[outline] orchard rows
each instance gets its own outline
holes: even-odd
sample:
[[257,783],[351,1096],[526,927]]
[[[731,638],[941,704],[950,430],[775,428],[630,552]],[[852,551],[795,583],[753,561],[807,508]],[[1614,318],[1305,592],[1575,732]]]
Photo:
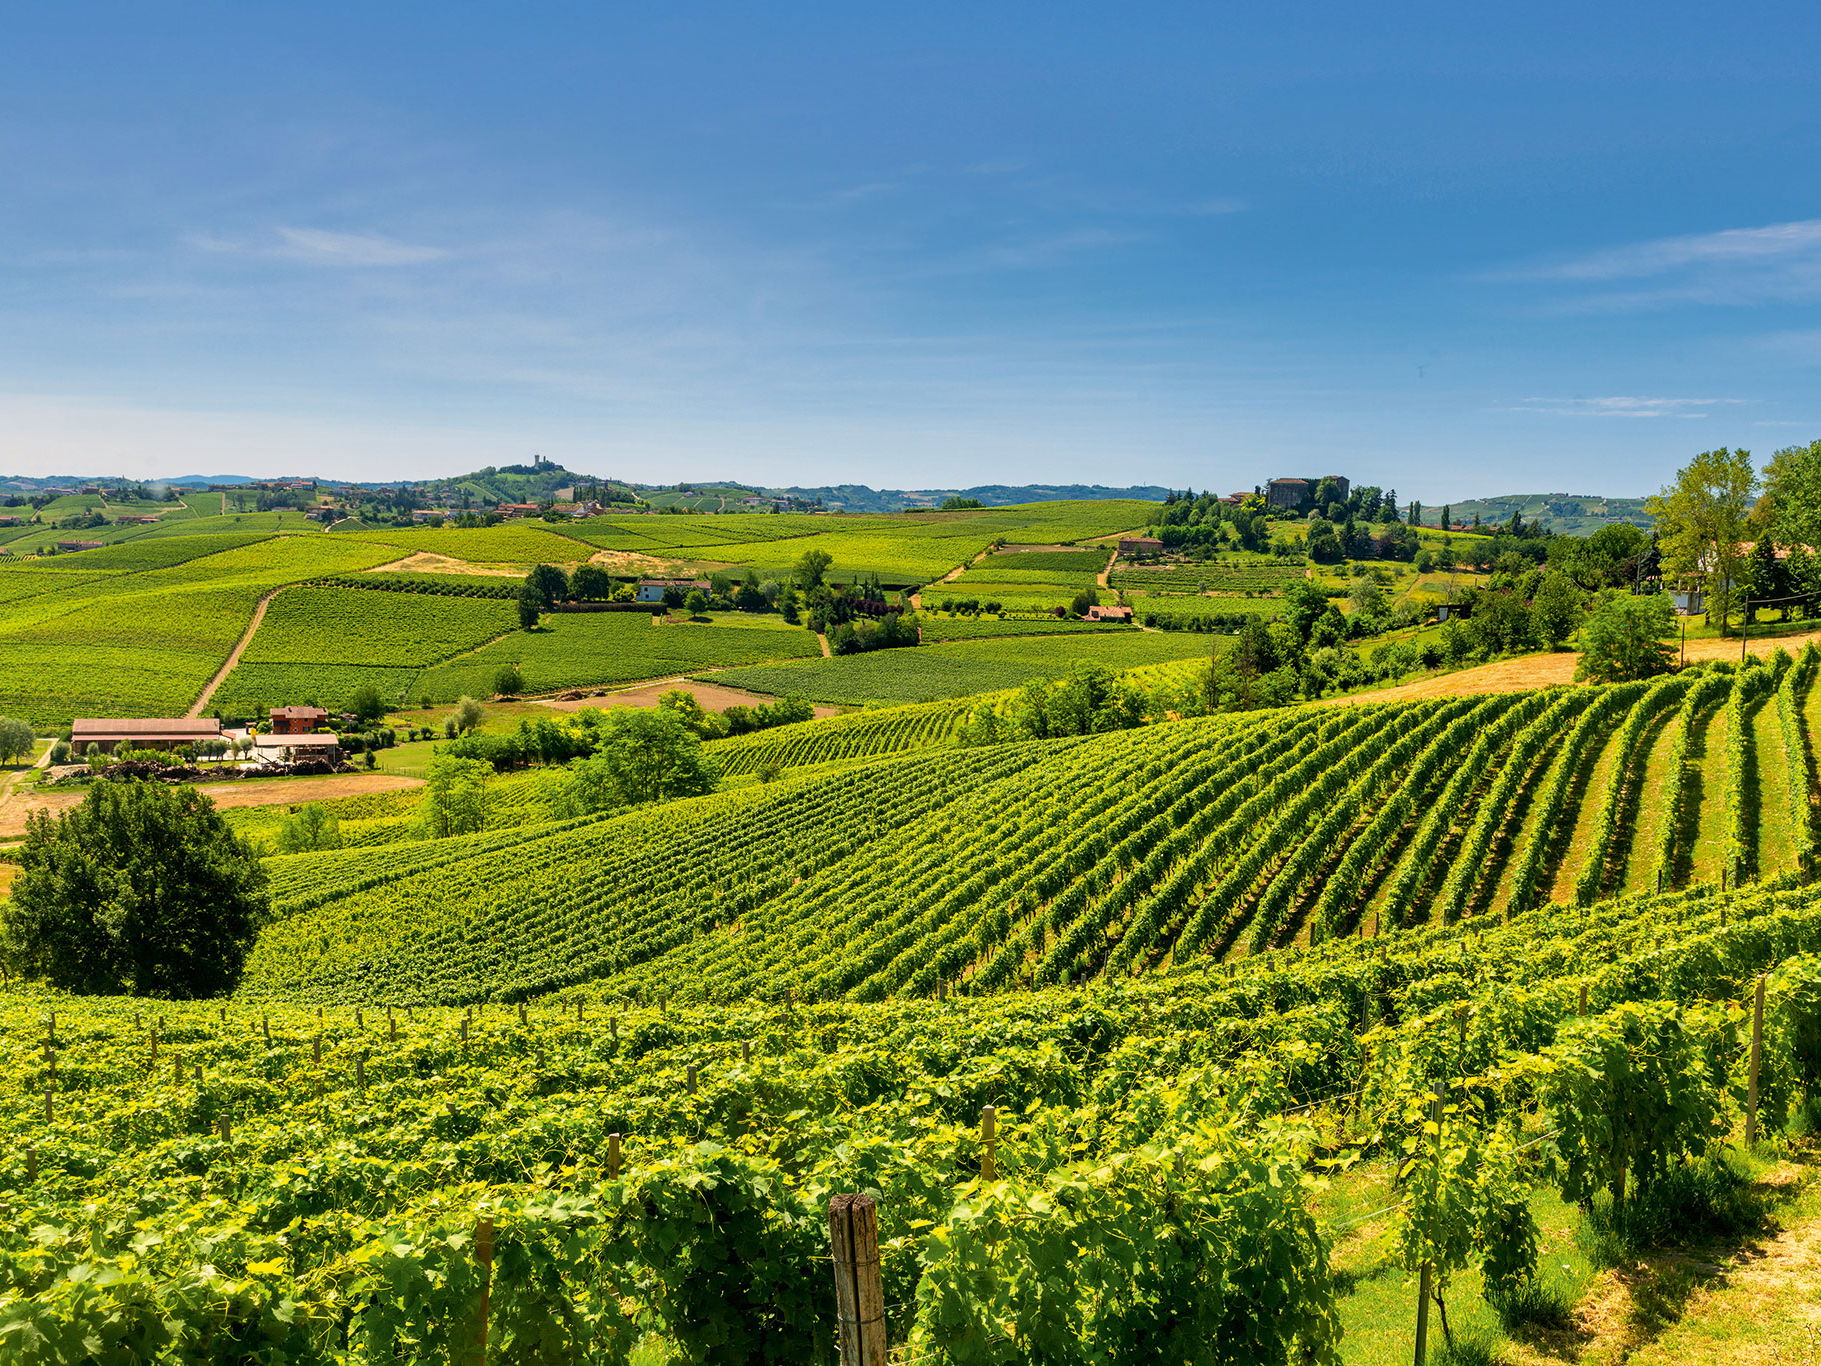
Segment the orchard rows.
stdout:
[[[1815,831],[1806,712],[1817,661],[1812,654],[1734,673],[1686,673],[1663,681],[1178,721],[1115,734],[969,750],[922,749],[601,821],[388,850],[288,859],[277,877],[284,920],[262,938],[248,989],[328,1001],[442,1003],[512,998],[599,978],[632,995],[876,1000],[955,987],[993,991],[1128,975],[1311,941],[1509,914],[1544,904],[1812,868]],[[944,708],[906,708],[720,746],[739,765],[815,763],[922,739],[949,715]]]

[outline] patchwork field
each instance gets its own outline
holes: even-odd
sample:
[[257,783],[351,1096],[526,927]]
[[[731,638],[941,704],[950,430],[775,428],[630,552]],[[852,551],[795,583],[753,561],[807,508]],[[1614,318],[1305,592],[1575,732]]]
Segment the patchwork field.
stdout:
[[1206,644],[1190,638],[1124,630],[1110,633],[1071,632],[1066,634],[970,641],[841,657],[830,660],[759,665],[715,674],[716,681],[768,693],[801,695],[817,701],[857,705],[883,705],[934,700],[1016,687],[1033,679],[1062,677],[1081,664],[1098,664],[1113,670],[1206,656]]

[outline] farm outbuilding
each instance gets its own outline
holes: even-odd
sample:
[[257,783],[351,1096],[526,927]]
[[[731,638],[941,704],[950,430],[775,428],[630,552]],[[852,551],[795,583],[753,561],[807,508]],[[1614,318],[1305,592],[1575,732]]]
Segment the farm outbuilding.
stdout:
[[79,755],[95,749],[104,754],[123,749],[171,750],[200,741],[222,738],[221,722],[213,718],[90,718],[73,720],[71,731],[71,747]]

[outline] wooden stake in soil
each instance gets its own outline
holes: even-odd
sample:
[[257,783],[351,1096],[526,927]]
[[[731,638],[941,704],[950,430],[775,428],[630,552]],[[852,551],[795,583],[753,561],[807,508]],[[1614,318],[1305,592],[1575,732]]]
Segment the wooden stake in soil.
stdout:
[[995,1106],[985,1106],[982,1111],[980,1126],[981,1159],[979,1172],[984,1180],[996,1180],[996,1120],[997,1112]]
[[841,1366],[887,1366],[888,1352],[874,1200],[864,1193],[834,1195],[829,1204],[829,1226],[837,1311],[837,1335]]
[[480,1269],[480,1289],[476,1343],[476,1362],[484,1366],[487,1354],[490,1307],[491,1271],[494,1255],[494,1225],[492,1219],[482,1218],[477,1221],[474,1239],[475,1257]]
[[[1433,1267],[1426,1260],[1421,1267],[1419,1282],[1419,1298],[1415,1330],[1414,1366],[1425,1366],[1427,1346],[1429,1306],[1433,1291]],[[1438,1092],[1432,1103],[1431,1116],[1438,1129],[1437,1144],[1439,1157],[1440,1127],[1443,1117],[1443,1098]]]
[[622,1162],[622,1135],[616,1132],[608,1134],[608,1158],[607,1167],[609,1179],[617,1179],[620,1174]]
[[1584,1017],[1589,1014],[1589,995],[1588,988],[1585,984],[1581,984],[1578,993],[1578,1014]]
[[1766,981],[1761,975],[1757,980],[1754,995],[1749,1063],[1748,1093],[1745,1132],[1745,1144],[1749,1148],[1756,1143],[1760,1087]]
[[387,1010],[388,1020],[388,1036],[389,1042],[396,1042],[398,1035],[396,1016],[392,1007],[388,1006]]
[[743,1064],[750,1064],[751,1060],[751,1044],[749,1040],[742,1040],[741,1045],[741,1060]]
[[686,1081],[688,1094],[692,1097],[698,1096],[698,1081],[697,1066],[692,1062],[687,1065]]
[[38,1161],[35,1147],[28,1147],[26,1151],[26,1177],[28,1184],[36,1182],[38,1175]]

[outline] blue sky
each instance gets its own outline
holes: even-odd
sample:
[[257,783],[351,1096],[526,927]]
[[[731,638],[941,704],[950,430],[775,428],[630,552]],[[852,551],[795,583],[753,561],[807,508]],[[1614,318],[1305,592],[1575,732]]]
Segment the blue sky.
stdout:
[[0,61],[0,469],[30,473],[280,473],[413,478],[543,454],[579,469],[637,479],[930,486],[1067,481],[1243,488],[1276,473],[1337,470],[1430,501],[1520,490],[1650,491],[1690,453],[1725,443],[1770,451],[1821,436],[1821,102],[1814,67],[1821,13],[1794,5],[915,4],[100,4],[9,5]]

